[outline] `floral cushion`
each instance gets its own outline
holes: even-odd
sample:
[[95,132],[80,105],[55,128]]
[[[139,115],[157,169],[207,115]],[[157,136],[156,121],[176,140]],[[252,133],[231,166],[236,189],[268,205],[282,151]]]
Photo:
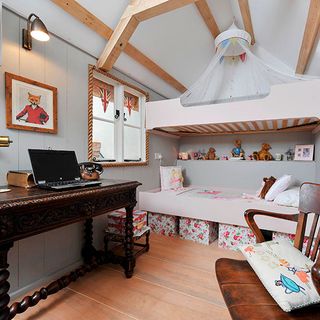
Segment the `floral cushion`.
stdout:
[[283,310],[287,312],[313,304],[320,302],[320,296],[317,292],[311,278],[311,269],[314,262],[305,256],[297,249],[292,246],[288,241],[282,240],[278,241],[271,241],[253,245],[247,245],[239,248],[263,284],[270,294]]
[[183,181],[182,170],[181,166],[162,166],[160,167],[161,185],[161,189],[162,191],[166,190],[182,188],[183,186]]

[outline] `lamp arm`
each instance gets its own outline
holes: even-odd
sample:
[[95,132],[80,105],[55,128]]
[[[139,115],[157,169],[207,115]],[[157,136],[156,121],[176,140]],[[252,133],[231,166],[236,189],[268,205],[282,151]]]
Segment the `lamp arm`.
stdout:
[[35,15],[37,14],[31,13],[28,18],[28,21],[31,21],[31,19],[34,15],[35,18],[39,18],[39,16]]
[[27,26],[28,34],[31,30],[31,23],[32,23],[31,21],[32,17],[38,18],[39,20],[39,18],[36,14],[32,13],[28,16],[27,22]]

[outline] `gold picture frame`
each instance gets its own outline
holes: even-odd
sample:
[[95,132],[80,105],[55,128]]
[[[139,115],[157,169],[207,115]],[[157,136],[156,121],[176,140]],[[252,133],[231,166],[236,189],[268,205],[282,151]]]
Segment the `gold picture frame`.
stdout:
[[7,128],[19,130],[23,130],[56,134],[57,132],[57,88],[40,82],[6,72],[5,75],[6,103],[6,122]]

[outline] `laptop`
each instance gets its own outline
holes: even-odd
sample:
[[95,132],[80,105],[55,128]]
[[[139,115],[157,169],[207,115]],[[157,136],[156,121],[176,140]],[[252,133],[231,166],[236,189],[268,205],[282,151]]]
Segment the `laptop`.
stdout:
[[47,150],[35,149],[28,149],[32,167],[35,183],[40,188],[56,190],[64,190],[83,187],[96,186],[102,183],[98,181],[89,181],[81,179],[79,166],[77,160],[76,155],[74,151]]

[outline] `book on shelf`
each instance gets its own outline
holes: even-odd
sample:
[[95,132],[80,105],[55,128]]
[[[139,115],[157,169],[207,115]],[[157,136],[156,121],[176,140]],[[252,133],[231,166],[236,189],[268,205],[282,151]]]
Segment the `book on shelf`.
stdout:
[[12,170],[7,173],[7,181],[8,185],[21,187],[28,188],[35,186],[35,184],[32,171],[30,170],[18,170],[14,171]]

